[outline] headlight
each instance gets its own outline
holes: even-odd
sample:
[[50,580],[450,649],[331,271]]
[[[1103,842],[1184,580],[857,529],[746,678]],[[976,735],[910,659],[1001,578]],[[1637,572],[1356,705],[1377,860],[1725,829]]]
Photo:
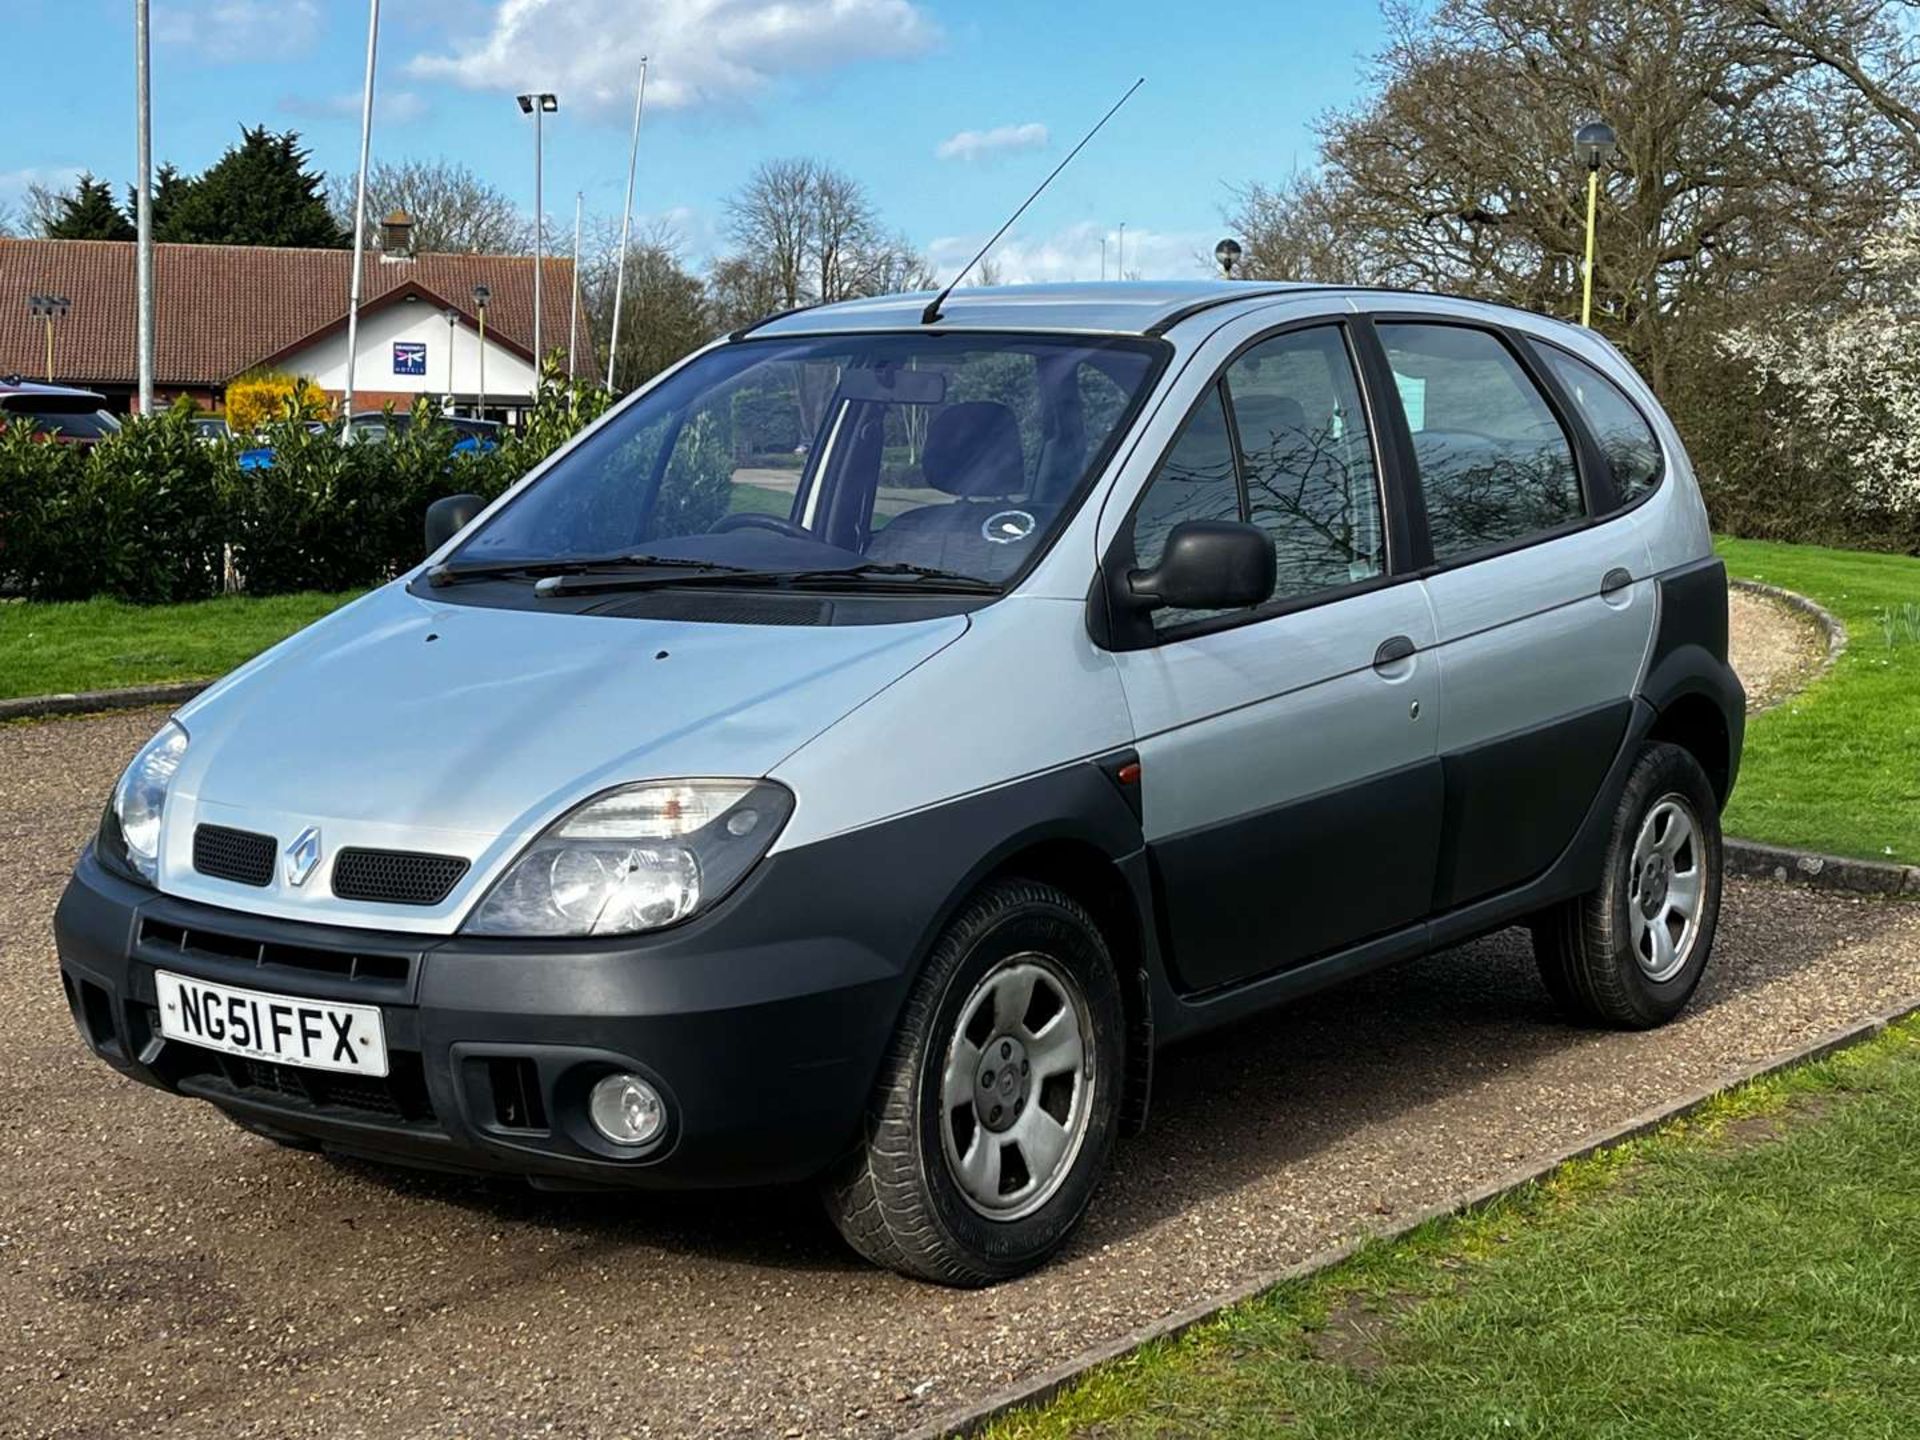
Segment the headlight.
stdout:
[[491,890],[464,927],[469,934],[571,936],[628,934],[678,923],[723,897],[769,849],[793,809],[793,795],[779,784],[741,780],[690,780],[633,785],[605,793],[563,816],[529,846]]
[[115,788],[101,838],[108,853],[150,883],[156,878],[164,809],[170,786],[190,742],[187,733],[177,722],[169,721],[150,739],[129,764]]

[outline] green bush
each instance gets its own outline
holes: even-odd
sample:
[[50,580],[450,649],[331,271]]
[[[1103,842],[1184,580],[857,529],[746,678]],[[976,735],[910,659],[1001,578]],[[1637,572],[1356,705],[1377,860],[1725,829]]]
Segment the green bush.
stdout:
[[359,588],[382,582],[420,559],[424,511],[434,499],[466,491],[492,498],[598,416],[610,403],[605,391],[547,376],[524,435],[506,437],[491,454],[452,454],[455,437],[431,401],[420,402],[407,429],[384,442],[342,445],[334,433],[314,434],[292,419],[268,424],[259,439],[275,452],[271,467],[241,469],[239,444],[200,441],[185,410],[130,418],[119,433],[90,448],[50,443],[18,427],[0,428],[0,588],[51,601],[105,596],[138,603],[169,603],[220,595],[229,563],[245,591],[262,595]]

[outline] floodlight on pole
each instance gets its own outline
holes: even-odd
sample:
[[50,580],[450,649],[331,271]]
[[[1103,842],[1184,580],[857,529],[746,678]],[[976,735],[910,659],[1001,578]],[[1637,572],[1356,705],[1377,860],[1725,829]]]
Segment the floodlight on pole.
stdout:
[[640,67],[630,149],[629,165],[616,274],[616,286],[610,334],[607,374],[607,389],[612,392],[615,382],[615,362],[617,357],[632,213],[635,176],[649,60],[645,54],[640,59]]
[[1582,266],[1583,288],[1581,325],[1590,328],[1594,266],[1597,202],[1600,172],[1616,152],[1618,139],[1611,127],[1600,121],[1592,121],[1580,127],[1573,136],[1576,158],[1588,170],[1588,183],[1584,261]]
[[543,169],[543,135],[542,122],[544,115],[558,112],[557,96],[549,91],[519,94],[516,98],[522,113],[533,116],[535,145],[534,184],[535,214],[533,292],[533,347],[535,366],[535,386],[537,395],[543,370],[542,335],[542,276],[544,252]]
[[45,333],[45,364],[47,383],[55,383],[55,321],[68,313],[71,307],[71,300],[66,295],[49,293],[35,293],[28,296],[28,306],[31,314],[44,321]]

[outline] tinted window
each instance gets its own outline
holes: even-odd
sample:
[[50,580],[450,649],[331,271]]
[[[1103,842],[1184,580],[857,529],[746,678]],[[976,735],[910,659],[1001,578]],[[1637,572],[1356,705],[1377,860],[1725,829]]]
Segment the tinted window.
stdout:
[[1276,553],[1276,598],[1288,599],[1378,576],[1386,568],[1377,476],[1363,409],[1342,332],[1334,326],[1285,334],[1251,349],[1229,368],[1226,379],[1243,455],[1250,520],[1272,536]]
[[[1168,534],[1177,524],[1189,520],[1239,520],[1242,514],[1229,428],[1218,387],[1213,388],[1193,412],[1141,498],[1132,523],[1135,563],[1140,569],[1152,568],[1160,560]],[[1155,629],[1164,629],[1216,613],[1165,608],[1152,612]]]
[[1576,519],[1585,513],[1571,444],[1542,395],[1504,344],[1494,334],[1461,326],[1393,323],[1378,326],[1411,433],[1435,559],[1442,562],[1517,541]]
[[1658,483],[1663,464],[1659,442],[1642,414],[1620,389],[1590,365],[1555,347],[1537,346],[1556,379],[1571,397],[1607,460],[1618,498],[1625,505],[1650,492]]

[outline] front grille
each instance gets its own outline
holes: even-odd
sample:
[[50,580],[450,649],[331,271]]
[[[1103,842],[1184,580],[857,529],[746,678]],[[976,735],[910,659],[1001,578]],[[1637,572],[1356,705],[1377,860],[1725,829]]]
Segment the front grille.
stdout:
[[273,836],[210,824],[201,824],[196,828],[193,843],[193,867],[200,874],[257,887],[265,887],[272,881],[277,843]]
[[150,960],[156,950],[178,953],[188,957],[208,957],[244,963],[268,969],[277,968],[372,982],[405,983],[411,971],[411,958],[404,954],[360,951],[356,949],[327,949],[252,938],[197,926],[187,926],[152,917],[142,919],[139,938]]
[[470,862],[464,857],[356,848],[342,849],[335,858],[332,875],[333,894],[343,899],[379,903],[428,906],[442,902],[468,868]]

